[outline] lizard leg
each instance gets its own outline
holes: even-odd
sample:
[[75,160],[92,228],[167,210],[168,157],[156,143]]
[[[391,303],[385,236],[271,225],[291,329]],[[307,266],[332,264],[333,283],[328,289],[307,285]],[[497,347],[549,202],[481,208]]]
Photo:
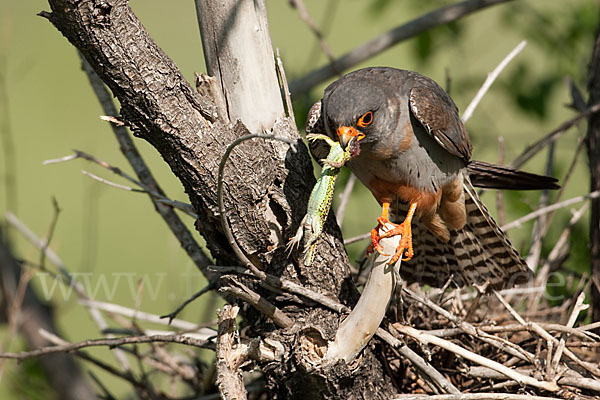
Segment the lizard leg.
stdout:
[[334,141],[334,140],[327,136],[323,134],[317,134],[311,133],[306,135],[307,140],[311,141],[320,140],[324,140],[330,147],[334,146],[337,142]]

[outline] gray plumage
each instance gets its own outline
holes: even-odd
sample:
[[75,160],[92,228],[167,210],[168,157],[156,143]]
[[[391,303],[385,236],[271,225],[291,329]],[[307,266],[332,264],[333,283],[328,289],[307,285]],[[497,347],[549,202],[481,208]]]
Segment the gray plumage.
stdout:
[[[533,189],[557,187],[555,179],[527,173],[513,169],[470,160],[472,148],[470,138],[459,117],[458,110],[451,98],[434,81],[415,72],[381,67],[362,69],[346,75],[326,88],[323,99],[315,104],[309,113],[306,130],[313,133],[323,133],[338,141],[336,130],[343,126],[355,127],[366,136],[360,143],[360,154],[346,164],[353,172],[373,193],[380,203],[392,195],[391,207],[398,223],[402,221],[408,205],[404,198],[416,191],[436,196],[430,209],[417,211],[417,218],[413,222],[413,244],[415,255],[410,261],[402,263],[401,273],[405,279],[440,287],[452,274],[457,285],[490,283],[490,288],[499,288],[527,281],[532,274],[524,261],[494,221],[476,193],[471,182],[483,187]],[[316,159],[323,158],[328,148],[317,142],[311,145],[311,151]],[[357,120],[369,111],[373,113],[372,123],[367,126],[357,127]]]

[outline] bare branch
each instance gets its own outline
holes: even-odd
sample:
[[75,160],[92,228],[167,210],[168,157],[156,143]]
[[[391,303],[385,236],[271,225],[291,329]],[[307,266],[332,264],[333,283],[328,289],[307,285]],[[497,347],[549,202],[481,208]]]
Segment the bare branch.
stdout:
[[179,306],[172,312],[168,314],[160,316],[160,318],[169,318],[169,323],[170,325],[177,315],[189,304],[204,294],[216,288],[216,284],[210,283],[209,284],[194,294]]
[[474,353],[446,340],[417,330],[409,326],[405,326],[395,323],[394,327],[401,333],[415,339],[424,344],[432,344],[443,348],[480,365],[486,366],[520,383],[543,389],[552,392],[556,392],[560,389],[557,384],[553,382],[540,381],[534,378],[522,374],[513,369],[508,368],[503,365]]
[[563,123],[559,127],[526,148],[511,164],[512,167],[519,168],[541,150],[546,146],[560,138],[566,131],[579,122],[600,111],[600,102],[588,108],[573,118]]
[[[558,344],[558,340],[552,336],[538,324],[534,322],[526,322],[497,291],[493,291],[494,294],[503,305],[516,320],[531,331],[536,333],[550,344]],[[565,348],[563,353],[578,365],[595,375],[600,377],[600,369],[595,365],[581,361],[572,351]]]
[[[590,307],[588,305],[583,303],[585,299],[585,293],[581,292],[576,301],[569,319],[566,326],[569,328],[573,327],[581,311],[583,311]],[[558,366],[562,356],[563,351],[565,347],[566,339],[565,335],[563,335],[560,340],[552,360],[552,364],[551,369],[555,375],[558,371]]]
[[295,322],[278,308],[266,299],[243,284],[237,280],[231,277],[224,276],[221,281],[227,286],[220,287],[219,292],[229,294],[246,302],[253,306],[268,317],[278,326],[285,329],[291,327]]
[[326,55],[335,70],[335,58],[328,45],[323,35],[311,17],[307,10],[303,0],[290,0],[290,2],[294,8],[296,8],[300,17],[305,23],[313,33],[316,37],[323,52]]
[[108,338],[88,340],[76,343],[43,347],[32,351],[17,353],[9,353],[11,352],[0,353],[0,358],[16,359],[20,361],[30,358],[33,358],[49,354],[67,352],[73,351],[88,347],[103,346],[114,347],[129,344],[158,342],[177,343],[203,348],[212,348],[213,344],[209,341],[192,338],[184,334],[168,335],[138,336],[119,338]]
[[85,170],[82,170],[81,173],[99,182],[107,185],[113,187],[123,190],[127,191],[138,192],[144,192],[143,190],[137,189],[132,188],[132,187],[116,183],[100,177],[96,175]]
[[279,47],[276,50],[276,58],[277,68],[278,74],[280,78],[281,89],[284,95],[285,102],[287,114],[291,119],[295,121],[293,106],[290,92],[289,87],[282,60],[280,56]]
[[[552,265],[562,258],[569,245],[569,238],[574,225],[582,218],[589,206],[589,203],[586,203],[574,213],[569,222],[555,243],[546,260],[538,270],[535,279],[535,283],[541,285],[545,285]],[[533,305],[538,303],[542,295],[541,292],[531,298],[529,304],[533,306]]]
[[579,196],[557,203],[541,208],[507,224],[500,228],[505,232],[511,229],[519,227],[524,223],[528,221],[536,218],[540,216],[556,210],[562,208],[564,208],[588,199],[594,199],[600,197],[600,190],[585,195]]
[[391,47],[396,44],[437,26],[449,23],[457,20],[476,11],[499,4],[505,3],[512,0],[467,0],[462,2],[438,9],[393,29],[378,37],[357,47],[339,58],[335,62],[313,71],[301,78],[291,83],[290,87],[292,95],[296,96],[309,90],[341,72],[359,64]]
[[[73,280],[70,273],[60,258],[54,253],[52,249],[47,246],[44,241],[39,239],[29,228],[14,215],[9,212],[6,216],[7,221],[14,227],[28,240],[40,250],[44,252],[47,258],[56,266],[59,271],[61,276],[71,285],[80,299],[88,299],[87,295],[83,286],[79,283]],[[89,307],[89,314],[101,331],[107,328],[108,325],[99,311],[93,307]],[[114,353],[122,368],[126,371],[130,370],[129,362],[120,349],[114,349]],[[107,337],[111,337],[109,334]]]
[[416,395],[412,394],[408,395],[401,395],[394,398],[394,400],[553,400],[560,399],[557,397],[550,397],[540,396],[504,393],[463,393],[456,395],[435,395],[431,396],[427,395]]
[[[395,268],[400,268],[401,260],[393,265],[388,264],[390,257],[374,252],[367,261],[370,272],[369,277],[358,302],[350,313],[338,327],[334,341],[329,344],[325,358],[325,362],[336,362],[343,359],[347,364],[353,360],[370,340],[377,330],[387,310],[388,305],[394,293],[397,282],[398,272]],[[383,247],[383,254],[394,254],[401,238],[399,235],[384,239],[380,243]],[[380,234],[394,227],[390,224],[380,228]]]
[[[570,370],[565,373],[565,376],[560,376],[557,382],[560,385],[572,386],[595,391],[600,393],[600,382],[594,379],[584,378],[579,374],[574,371]],[[472,367],[468,369],[468,375],[477,378],[500,379],[504,379],[503,375],[496,372],[486,367]],[[531,375],[536,371],[529,369],[518,369],[519,372],[526,375]]]
[[[172,208],[161,203],[155,200],[156,209],[173,233],[187,253],[190,258],[206,277],[210,282],[216,278],[207,271],[206,267],[212,263],[209,258],[202,250],[189,230]],[[111,124],[111,128],[119,144],[119,148],[130,164],[139,180],[143,184],[154,191],[164,196],[164,194],[147,165],[141,156],[125,127]],[[98,99],[105,114],[116,118],[118,114],[113,102],[112,98],[101,79],[94,71],[86,59],[80,54],[83,68]]]
[[194,211],[190,204],[172,200],[168,198],[164,195],[132,177],[120,169],[94,156],[79,150],[74,150],[75,154],[55,159],[45,160],[42,165],[46,165],[70,161],[76,159],[81,158],[94,163],[108,170],[140,187],[141,189],[136,189],[123,185],[109,181],[86,171],[82,171],[82,173],[100,182],[123,190],[149,194],[153,198],[152,200],[169,205],[182,211],[194,218],[198,218],[198,216]]
[[369,232],[349,238],[345,240],[344,239],[344,244],[347,245],[360,241],[365,240],[371,237],[371,233]]
[[415,293],[405,288],[403,291],[409,295],[412,298],[432,309],[450,320],[464,332],[506,352],[525,361],[533,362],[535,357],[534,355],[524,350],[517,345],[501,338],[490,335],[469,323],[460,319],[446,310],[426,298],[419,296]]
[[466,123],[471,117],[474,111],[493,83],[502,71],[526,46],[527,42],[523,40],[509,53],[487,77],[483,84],[471,102],[465,110],[462,117],[463,123]]
[[213,336],[217,333],[212,329],[202,327],[197,324],[187,321],[179,319],[172,319],[171,321],[167,321],[158,315],[129,308],[121,305],[93,300],[86,299],[79,302],[86,307],[90,307],[99,310],[114,314],[122,315],[129,318],[135,318],[136,320],[154,323],[161,325],[169,325],[173,327],[191,332],[196,332],[202,334],[206,338]]
[[399,353],[413,364],[417,370],[421,372],[421,376],[426,380],[431,383],[433,388],[437,387],[447,393],[456,394],[460,394],[460,391],[437,370],[429,364],[420,356],[406,345],[387,331],[381,328],[379,328],[376,333],[379,338],[395,348]]

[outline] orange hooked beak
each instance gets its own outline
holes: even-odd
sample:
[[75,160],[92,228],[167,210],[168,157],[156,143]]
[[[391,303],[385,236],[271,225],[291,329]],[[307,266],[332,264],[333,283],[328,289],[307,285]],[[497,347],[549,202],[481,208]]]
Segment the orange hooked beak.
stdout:
[[365,135],[357,130],[356,128],[347,126],[342,126],[337,129],[337,133],[340,143],[345,150],[348,144],[352,139],[356,138],[357,141],[364,139]]

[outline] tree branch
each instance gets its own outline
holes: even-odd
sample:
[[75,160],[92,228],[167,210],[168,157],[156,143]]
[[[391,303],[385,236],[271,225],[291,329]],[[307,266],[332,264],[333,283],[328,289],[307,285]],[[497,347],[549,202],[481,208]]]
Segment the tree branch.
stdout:
[[290,90],[294,96],[304,93],[316,86],[341,72],[359,64],[391,47],[396,44],[437,26],[455,21],[476,11],[499,4],[505,3],[513,0],[468,0],[438,9],[391,30],[380,36],[361,45],[337,59],[332,63],[311,72],[305,76],[291,83]]
[[0,358],[15,359],[21,361],[29,358],[33,358],[47,355],[74,351],[88,347],[104,346],[115,347],[128,344],[147,343],[155,342],[176,343],[203,348],[213,348],[214,344],[206,340],[200,340],[190,337],[185,334],[177,334],[173,335],[166,335],[138,336],[119,338],[108,338],[87,340],[76,343],[72,343],[61,345],[43,347],[32,351],[17,353],[9,353],[11,352],[0,353]]
[[[203,235],[217,265],[240,265],[240,260],[233,252],[221,225],[217,187],[219,164],[228,146],[237,139],[250,133],[241,122],[231,124],[219,118],[212,97],[194,92],[174,64],[153,41],[124,0],[110,0],[102,2],[84,2],[73,0],[49,0],[53,11],[46,16],[82,54],[120,102],[121,114],[118,119],[131,128],[135,135],[146,140],[156,148],[182,183],[198,216],[196,227]],[[297,142],[297,152],[291,151],[288,144],[272,141],[247,141],[234,148],[223,171],[227,179],[223,186],[223,205],[230,228],[241,251],[254,266],[270,275],[283,277],[300,287],[301,282],[321,293],[335,293],[341,303],[354,303],[358,293],[351,282],[347,256],[341,241],[341,234],[331,217],[326,225],[315,252],[315,264],[308,268],[288,259],[284,245],[303,215],[314,180],[311,161],[292,120],[280,117],[265,133]],[[309,370],[298,365],[304,362],[303,355],[294,344],[292,335],[281,337],[287,359],[275,368],[269,368],[267,377],[274,392],[286,398],[288,385],[302,385],[307,394],[335,393],[336,397],[351,393],[355,389],[375,388],[379,398],[389,398],[393,387],[385,372],[382,361],[371,348],[364,351],[362,359],[365,363],[365,371],[340,393],[340,387],[331,383],[338,382],[340,370],[332,370],[325,380],[308,380]],[[295,319],[331,332],[337,327],[339,316],[322,308],[312,306],[301,309],[293,307],[281,310]],[[282,335],[271,324],[256,318],[256,314],[248,313],[248,322],[259,335]],[[272,293],[268,293],[270,302],[278,306],[279,299]],[[252,12],[265,13],[261,1]],[[244,46],[243,37],[235,45]],[[290,375],[290,367],[297,371]]]

